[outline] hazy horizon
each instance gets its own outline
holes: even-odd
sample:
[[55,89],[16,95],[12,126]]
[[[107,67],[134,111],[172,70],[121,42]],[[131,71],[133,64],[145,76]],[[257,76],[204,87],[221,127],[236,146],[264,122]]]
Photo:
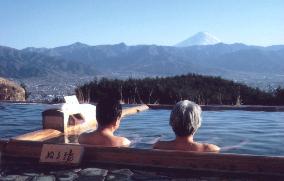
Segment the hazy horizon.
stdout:
[[[119,42],[111,44],[88,44],[84,42],[80,42],[79,41],[68,44],[65,44],[54,46],[45,47],[47,46],[29,46],[21,48],[18,48],[5,45],[4,44],[0,44],[0,46],[8,46],[6,47],[14,48],[20,50],[27,48],[46,48],[50,49],[59,47],[68,46],[78,43],[85,44],[89,46],[97,46],[112,45],[125,44],[127,46],[137,46],[141,45],[152,46],[150,45],[157,46],[170,46],[175,47],[175,45],[169,45],[151,44],[128,44],[124,42]],[[282,44],[265,45],[261,45],[245,44],[241,42],[228,43],[220,42],[220,44],[229,44],[227,45],[234,44],[243,44],[249,46],[254,46],[265,47],[276,46],[280,45],[281,46],[283,45],[284,47],[284,43]],[[209,46],[207,45],[198,45],[201,46]],[[196,46],[194,45],[189,45],[192,46]],[[218,42],[217,44],[219,44]]]

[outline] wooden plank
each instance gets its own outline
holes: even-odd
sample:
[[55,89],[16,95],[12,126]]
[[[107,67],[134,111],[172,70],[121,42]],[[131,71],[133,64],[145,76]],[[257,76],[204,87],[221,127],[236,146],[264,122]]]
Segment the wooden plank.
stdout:
[[9,141],[6,146],[3,152],[2,151],[2,156],[10,156],[16,158],[34,158],[39,159],[43,143],[42,142],[32,141]]
[[257,156],[247,155],[225,154],[208,153],[188,152],[177,151],[161,150],[156,150],[125,148],[101,148],[86,146],[84,159],[92,162],[111,163],[118,163],[126,165],[135,165],[147,167],[147,166],[154,167],[172,168],[179,169],[189,169],[206,170],[215,171],[238,172],[242,172],[274,174],[284,174],[284,157],[275,157]]
[[[244,155],[212,153],[185,152],[183,151],[159,150],[144,149],[124,148],[100,147],[83,145],[85,148],[83,159],[83,163],[95,163],[118,164],[128,166],[152,167],[172,169],[193,170],[198,170],[218,172],[241,173],[275,175],[280,175],[284,176],[284,157],[274,157],[262,156]],[[4,151],[4,156],[8,156],[16,158],[34,158],[39,159],[41,151],[42,143],[36,142],[9,142]]]
[[[252,111],[261,111],[274,112],[278,111],[279,112],[283,112],[284,110],[284,106],[268,106],[250,105],[233,106],[229,105],[200,105],[203,111],[213,111],[230,110],[235,110]],[[151,109],[167,109],[171,110],[172,109],[174,105],[153,104],[147,104],[147,106]]]
[[151,109],[170,109],[171,110],[172,109],[174,105],[170,105],[160,104],[147,104],[147,106]]
[[42,129],[44,130],[40,130],[36,131],[21,135],[11,138],[11,140],[18,141],[46,141],[53,138],[63,135],[63,133],[57,130],[53,129]]
[[0,167],[1,169],[2,161],[2,151],[3,153],[5,149],[8,142],[8,140],[3,140],[5,139],[1,140],[0,138]]
[[243,105],[239,106],[223,105],[203,105],[201,106],[202,110],[207,111],[211,111],[228,110],[235,110],[252,111],[260,111],[275,112],[284,111],[284,106],[270,106],[252,105]]
[[95,119],[94,121],[86,122],[85,123],[72,126],[68,126],[65,132],[65,135],[78,135],[86,131],[92,129],[96,129],[97,127],[97,123]]
[[122,111],[122,117],[138,113],[139,112],[144,111],[150,108],[146,105],[144,104],[142,105],[133,107],[124,109]]
[[3,149],[4,150],[6,145],[8,142],[8,140],[0,139],[0,151],[1,153]]

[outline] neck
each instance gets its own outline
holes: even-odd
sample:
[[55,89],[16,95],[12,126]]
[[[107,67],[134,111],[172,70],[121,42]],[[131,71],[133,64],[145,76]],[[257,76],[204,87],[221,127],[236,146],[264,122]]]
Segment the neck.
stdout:
[[103,133],[101,134],[113,135],[113,134],[115,130],[114,126],[107,126],[101,127],[103,126],[98,126],[97,131],[98,132]]
[[193,135],[189,135],[191,136],[182,136],[184,137],[176,136],[176,137],[175,141],[180,142],[184,142],[182,143],[186,142],[193,143],[194,142],[193,137]]

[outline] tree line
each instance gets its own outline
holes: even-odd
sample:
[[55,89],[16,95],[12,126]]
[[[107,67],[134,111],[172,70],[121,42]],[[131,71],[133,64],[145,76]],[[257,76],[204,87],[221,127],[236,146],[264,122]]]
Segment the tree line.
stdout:
[[132,103],[143,104],[141,103],[150,104],[174,104],[179,101],[187,99],[203,105],[210,105],[214,104],[221,105],[237,105],[241,104],[246,105],[284,105],[284,89],[280,87],[274,90],[268,92],[239,83],[236,83],[232,81],[223,79],[219,77],[196,75],[198,74],[189,74],[180,76],[137,79],[130,78],[126,80],[112,79],[103,78],[99,80],[96,79],[90,82],[76,88],[76,94],[79,100],[86,102],[96,102],[101,98],[105,96],[111,96],[120,100],[125,103],[134,104]]

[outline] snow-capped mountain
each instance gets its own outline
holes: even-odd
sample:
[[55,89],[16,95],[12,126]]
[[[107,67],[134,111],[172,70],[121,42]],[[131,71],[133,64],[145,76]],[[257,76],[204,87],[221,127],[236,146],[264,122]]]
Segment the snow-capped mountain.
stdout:
[[180,47],[184,47],[196,45],[213,45],[221,42],[218,38],[212,35],[207,32],[199,32],[191,37],[175,45],[175,46]]

